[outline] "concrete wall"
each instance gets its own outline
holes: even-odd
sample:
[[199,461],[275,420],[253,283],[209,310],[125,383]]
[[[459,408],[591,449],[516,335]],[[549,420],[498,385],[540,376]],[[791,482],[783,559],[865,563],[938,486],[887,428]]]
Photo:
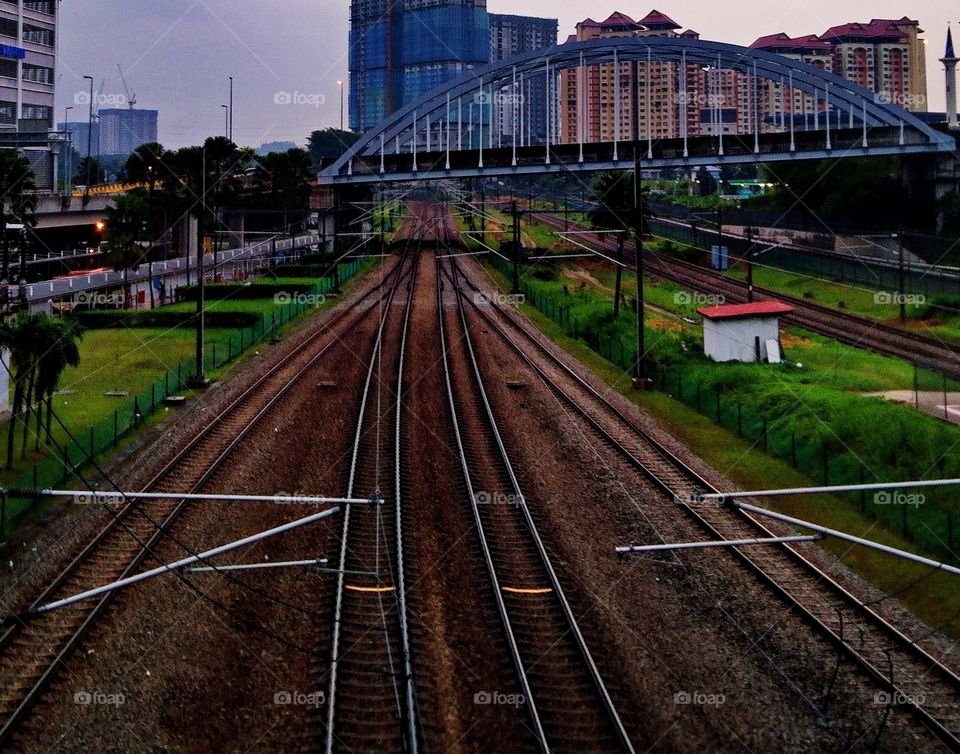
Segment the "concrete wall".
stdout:
[[720,320],[705,319],[704,324],[704,342],[705,354],[717,362],[739,361],[744,362],[756,362],[756,337],[760,337],[760,353],[762,362],[767,359],[766,340],[779,340],[779,319],[775,317],[757,317],[751,318]]

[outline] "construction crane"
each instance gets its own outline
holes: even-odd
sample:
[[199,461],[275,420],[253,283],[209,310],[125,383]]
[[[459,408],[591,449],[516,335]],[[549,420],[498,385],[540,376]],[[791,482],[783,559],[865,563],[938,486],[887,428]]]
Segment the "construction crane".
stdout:
[[118,62],[117,67],[120,74],[121,81],[125,91],[129,108],[132,110],[137,103],[136,94],[135,92],[131,92],[128,86],[123,72],[121,67]]

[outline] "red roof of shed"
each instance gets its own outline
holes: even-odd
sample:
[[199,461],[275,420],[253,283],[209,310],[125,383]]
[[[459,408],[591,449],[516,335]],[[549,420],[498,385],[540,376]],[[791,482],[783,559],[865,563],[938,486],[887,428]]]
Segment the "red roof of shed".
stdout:
[[777,301],[764,301],[752,303],[735,305],[729,305],[701,308],[697,311],[707,319],[715,320],[769,316],[776,316],[793,312],[795,308]]

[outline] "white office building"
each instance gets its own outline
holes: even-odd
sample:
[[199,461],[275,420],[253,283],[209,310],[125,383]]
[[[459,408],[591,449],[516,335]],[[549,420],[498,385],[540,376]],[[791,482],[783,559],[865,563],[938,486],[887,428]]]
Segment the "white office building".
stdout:
[[61,144],[60,138],[53,133],[57,48],[57,0],[0,0],[0,147],[14,147],[26,154],[33,164],[38,188],[53,189],[57,179],[57,159]]

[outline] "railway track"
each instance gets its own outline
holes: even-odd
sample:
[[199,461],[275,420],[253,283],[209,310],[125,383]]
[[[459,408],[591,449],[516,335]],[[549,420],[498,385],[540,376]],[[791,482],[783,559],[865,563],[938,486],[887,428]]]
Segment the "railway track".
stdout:
[[[403,406],[401,402],[405,350],[420,255],[418,251],[406,253],[400,265],[409,265],[408,289],[401,316],[393,301],[399,286],[393,288],[383,307],[367,371],[354,437],[347,489],[349,495],[366,495],[383,500],[383,504],[345,509],[340,537],[338,570],[332,626],[323,739],[325,752],[418,751],[418,738],[406,603],[402,509],[404,502],[401,470]],[[393,479],[381,474],[382,469],[392,469]],[[416,232],[422,235],[425,230],[418,225]]]
[[[945,745],[960,751],[960,677],[863,602],[800,553],[795,546],[785,544],[746,549],[733,548],[729,551],[792,609],[866,674],[898,709],[912,715]],[[493,302],[488,307],[472,306],[476,313],[540,378],[549,389],[597,434],[599,439],[614,450],[672,500],[712,539],[736,539],[777,536],[763,522],[746,512],[708,504],[693,506],[683,502],[695,490],[714,492],[719,491],[636,424]],[[536,361],[518,342],[524,342],[536,352]],[[489,314],[489,308],[497,312],[496,318]],[[469,281],[472,291],[480,289]],[[878,706],[878,717],[885,707]]]
[[[332,323],[312,334],[240,394],[147,483],[142,491],[171,492],[170,499],[127,502],[114,512],[110,520],[31,603],[31,608],[134,574],[150,558],[159,559],[152,553],[165,539],[188,504],[175,493],[196,493],[216,473],[270,409],[336,345],[339,337],[347,335],[377,308],[377,303],[403,280],[399,265],[365,297],[367,304],[339,315]],[[28,624],[18,623],[8,627],[0,637],[0,719],[0,749],[6,746],[65,662],[111,603],[113,592],[100,598],[34,617]]]
[[455,437],[481,550],[524,699],[506,701],[526,708],[534,735],[542,752],[633,752],[633,747],[596,666],[529,511],[489,403],[467,325],[456,264],[437,260],[437,305],[446,386]]
[[[960,350],[937,338],[921,333],[909,332],[888,324],[810,302],[804,299],[754,285],[755,300],[778,300],[793,306],[797,311],[783,317],[784,322],[827,336],[849,345],[867,349],[886,356],[902,359],[926,368],[942,372],[955,379],[960,379]],[[745,303],[748,299],[747,283],[682,260],[664,257],[654,253],[646,253],[644,261],[646,273],[660,277],[700,293],[721,294],[728,303]],[[562,229],[565,221],[546,213],[534,214],[537,220],[555,229]],[[604,236],[596,236],[594,242],[606,252],[616,252],[616,242]],[[635,248],[629,244],[625,246],[626,255],[635,259]],[[571,227],[580,228],[571,222]]]

